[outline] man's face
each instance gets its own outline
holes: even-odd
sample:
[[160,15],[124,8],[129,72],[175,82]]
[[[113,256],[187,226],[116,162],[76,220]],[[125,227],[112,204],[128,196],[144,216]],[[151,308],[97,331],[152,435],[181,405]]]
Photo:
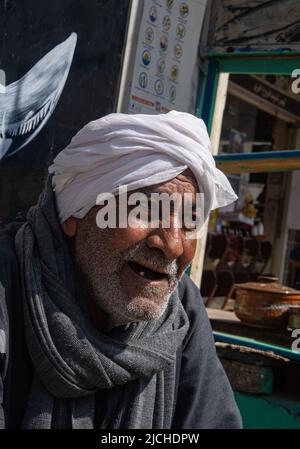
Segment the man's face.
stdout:
[[[108,329],[112,327],[131,322],[155,319],[162,315],[172,294],[185,270],[193,258],[196,247],[196,240],[188,237],[190,231],[184,228],[174,226],[175,212],[171,211],[170,225],[167,229],[160,225],[153,228],[145,224],[135,227],[98,229],[96,222],[96,218],[99,206],[91,209],[83,219],[71,219],[76,222],[72,248],[78,273],[80,277],[91,317],[98,326]],[[152,192],[174,194],[178,194],[182,197],[188,192],[196,202],[197,184],[191,172],[188,170],[172,180],[140,191],[147,193]]]

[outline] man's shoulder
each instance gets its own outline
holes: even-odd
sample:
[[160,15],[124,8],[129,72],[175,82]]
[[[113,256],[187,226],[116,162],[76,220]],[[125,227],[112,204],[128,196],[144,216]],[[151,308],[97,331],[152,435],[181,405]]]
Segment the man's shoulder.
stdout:
[[[185,273],[178,286],[180,299],[187,315],[190,323],[189,329],[183,343],[183,348],[187,348],[188,343],[192,341],[194,337],[198,340],[200,334],[201,338],[207,337],[207,332],[210,330],[208,317],[200,291],[200,290],[188,275],[187,276]],[[201,335],[204,333],[204,336]]]
[[189,316],[189,317],[193,315],[199,316],[199,311],[204,310],[204,305],[200,290],[188,275],[184,274],[179,284],[178,288],[179,292],[179,296],[184,307]]

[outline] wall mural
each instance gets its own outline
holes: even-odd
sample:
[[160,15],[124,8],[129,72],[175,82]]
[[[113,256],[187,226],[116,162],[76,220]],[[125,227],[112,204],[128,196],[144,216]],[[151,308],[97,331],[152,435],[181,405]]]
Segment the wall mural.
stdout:
[[208,47],[233,47],[237,46],[242,47],[248,45],[255,47],[273,48],[280,47],[289,47],[295,45],[299,46],[300,38],[300,4],[299,0],[214,0],[212,8],[209,34],[208,43]]
[[0,160],[4,157],[11,156],[26,146],[42,129],[53,112],[61,94],[68,76],[73,57],[77,39],[76,33],[72,33],[65,41],[55,47],[34,65],[23,77],[7,86],[2,85],[2,92],[0,92]]
[[115,111],[116,107],[129,9],[131,0],[63,0],[53,0],[46,2],[39,0],[0,0],[0,226],[16,220],[23,221],[30,206],[36,203],[54,157],[68,144],[73,136],[88,122]]

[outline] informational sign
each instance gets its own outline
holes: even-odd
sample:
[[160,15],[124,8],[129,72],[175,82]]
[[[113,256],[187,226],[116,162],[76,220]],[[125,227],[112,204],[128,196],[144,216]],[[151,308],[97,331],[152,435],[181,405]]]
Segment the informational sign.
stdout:
[[167,112],[171,110],[187,111],[190,103],[192,77],[195,64],[200,36],[207,0],[145,0],[143,14],[139,31],[132,85],[130,94],[129,113],[156,113]]

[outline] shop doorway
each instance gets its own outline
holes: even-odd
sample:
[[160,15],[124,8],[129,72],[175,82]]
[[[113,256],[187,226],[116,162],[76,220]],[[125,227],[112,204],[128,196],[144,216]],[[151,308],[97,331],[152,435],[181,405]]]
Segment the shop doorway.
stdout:
[[226,306],[230,311],[230,305],[228,301],[233,284],[239,282],[255,281],[262,275],[271,275],[282,283],[295,287],[297,282],[295,268],[291,263],[290,256],[300,243],[300,213],[300,156],[300,94],[292,89],[291,69],[299,65],[300,61],[288,62],[281,71],[285,73],[270,73],[275,64],[272,60],[265,73],[257,69],[257,61],[241,69],[235,62],[232,74],[227,60],[227,71],[222,72],[221,67],[215,68],[219,83],[207,87],[206,92],[210,89],[214,99],[209,106],[203,101],[203,113],[212,136],[214,153],[221,163],[220,167],[227,175],[239,198],[233,205],[212,212],[208,225],[206,242],[202,246],[203,257],[201,290],[208,307],[222,308]]

